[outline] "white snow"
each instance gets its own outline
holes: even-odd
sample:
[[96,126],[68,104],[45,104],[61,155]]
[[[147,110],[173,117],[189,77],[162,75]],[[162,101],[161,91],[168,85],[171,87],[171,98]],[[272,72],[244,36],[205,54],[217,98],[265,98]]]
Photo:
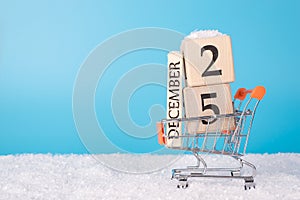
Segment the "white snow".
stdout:
[[[300,154],[250,154],[243,157],[248,161],[252,162],[256,165],[258,174],[255,178],[256,185],[256,189],[243,190],[243,180],[213,179],[191,179],[188,189],[176,189],[177,184],[176,180],[170,180],[171,172],[172,167],[183,167],[194,164],[194,157],[191,155],[181,155],[178,160],[175,155],[142,155],[138,156],[139,162],[154,163],[154,167],[163,159],[171,159],[176,160],[171,166],[162,169],[153,173],[136,174],[124,173],[106,167],[98,163],[100,162],[90,155],[60,155],[38,154],[28,154],[15,156],[11,155],[5,156],[0,156],[0,199],[68,199],[72,200],[81,199],[85,200],[94,199],[205,199],[265,199],[269,200],[274,199],[300,199]],[[98,155],[98,159],[104,158],[108,161],[120,163],[125,166],[121,169],[129,169],[133,168],[138,169],[136,158],[134,155],[111,154],[109,155]],[[223,165],[232,164],[233,160],[222,156],[218,156],[204,155],[209,164],[218,162]]]
[[219,36],[224,35],[226,35],[222,33],[217,30],[201,30],[199,31],[195,31],[191,32],[188,36],[185,37],[188,38],[193,39],[202,38],[207,38]]

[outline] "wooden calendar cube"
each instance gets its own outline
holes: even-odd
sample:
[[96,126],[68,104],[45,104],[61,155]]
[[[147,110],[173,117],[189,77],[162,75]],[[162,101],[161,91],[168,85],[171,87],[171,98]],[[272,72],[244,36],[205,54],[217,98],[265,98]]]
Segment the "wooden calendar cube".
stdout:
[[[221,84],[219,85],[215,85],[200,87],[185,87],[183,93],[184,93],[185,113],[187,118],[190,118],[202,116],[211,116],[223,114],[233,114],[233,107],[231,95],[230,84]],[[187,129],[188,133],[192,134],[199,133],[205,133],[206,131],[211,132],[227,132],[234,129],[235,125],[233,116],[228,118],[203,119],[201,120],[189,121],[187,124]]]
[[181,45],[181,50],[183,54],[185,61],[185,65],[187,81],[187,85],[190,87],[207,85],[211,85],[234,82],[234,72],[233,59],[232,55],[231,40],[229,36],[225,35],[221,35],[219,36],[203,38],[185,38]]
[[175,121],[182,118],[183,106],[182,107],[183,101],[182,93],[183,83],[183,58],[180,52],[173,51],[168,54],[168,67],[167,90],[167,119],[174,120],[166,122],[166,130],[167,138],[166,143],[168,147],[181,147],[182,125],[181,121]]

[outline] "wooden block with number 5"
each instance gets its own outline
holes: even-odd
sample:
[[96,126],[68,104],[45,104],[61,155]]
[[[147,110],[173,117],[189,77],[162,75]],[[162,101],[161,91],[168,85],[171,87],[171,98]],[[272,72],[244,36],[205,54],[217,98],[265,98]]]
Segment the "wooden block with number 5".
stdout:
[[[231,97],[230,84],[221,84],[219,85],[215,85],[200,87],[188,87],[184,88],[184,93],[185,113],[187,118],[190,118],[202,116],[216,116],[222,114],[233,114],[233,107]],[[235,126],[233,117],[228,117],[226,118],[204,119],[200,120],[190,121],[187,124],[187,129],[188,133],[193,134],[197,133],[214,132],[227,133],[231,130],[234,130]]]
[[187,80],[187,84],[189,87],[209,85],[220,84],[233,82],[235,78],[234,75],[233,57],[232,56],[231,40],[229,36],[225,35],[221,35],[219,36],[203,38],[185,38],[181,45],[181,50],[184,56],[185,62],[186,74]]

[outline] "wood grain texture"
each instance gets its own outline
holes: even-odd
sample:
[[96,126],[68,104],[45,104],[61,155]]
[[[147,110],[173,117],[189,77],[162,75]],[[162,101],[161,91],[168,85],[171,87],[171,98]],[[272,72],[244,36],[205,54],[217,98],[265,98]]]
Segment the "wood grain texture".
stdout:
[[[230,37],[226,35],[221,35],[223,36],[219,36],[208,38],[199,38],[195,39],[185,38],[181,45],[181,51],[184,56],[187,80],[187,86],[191,87],[207,85],[212,85],[232,82],[235,80],[231,41]],[[213,73],[221,70],[221,74],[212,75]],[[206,70],[209,71],[204,74]],[[212,64],[209,69],[210,64]]]
[[[168,67],[167,90],[167,119],[177,119],[182,118],[183,108],[183,99],[182,95],[183,81],[183,58],[180,52],[173,51],[168,54]],[[166,123],[166,133],[169,138],[166,139],[166,145],[169,147],[180,147],[182,141],[180,137],[182,134],[182,126],[181,122],[174,121]]]
[[[188,87],[184,88],[183,95],[184,93],[185,113],[187,118],[203,116],[212,116],[218,114],[229,114],[233,113],[233,108],[231,95],[230,84],[221,84],[219,85],[215,85],[200,87]],[[192,134],[197,133],[204,133],[207,129],[209,133],[210,132],[221,132],[225,130],[233,130],[235,127],[234,123],[234,119],[232,117],[228,118],[215,120],[209,124],[205,124],[209,120],[200,120],[194,121],[187,123],[187,131]]]

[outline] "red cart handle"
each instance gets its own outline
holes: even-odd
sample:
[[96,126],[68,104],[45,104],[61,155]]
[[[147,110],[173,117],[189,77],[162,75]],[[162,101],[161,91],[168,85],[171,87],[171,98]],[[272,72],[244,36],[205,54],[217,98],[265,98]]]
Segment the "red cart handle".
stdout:
[[158,143],[161,145],[165,145],[166,143],[164,135],[164,127],[162,122],[157,122],[156,126],[157,126],[158,139]]
[[251,93],[251,98],[255,98],[259,100],[263,100],[262,99],[264,96],[266,92],[266,89],[262,86],[258,86],[256,87],[252,90],[248,90],[244,88],[239,88],[236,93],[234,97],[235,99],[244,100],[247,95],[247,94]]
[[255,98],[259,100],[262,100],[266,92],[266,89],[262,86],[258,86],[254,88],[251,94],[251,98]]
[[247,94],[252,92],[252,90],[248,90],[245,88],[239,88],[236,93],[234,97],[236,99],[242,100],[241,101],[245,99]]

